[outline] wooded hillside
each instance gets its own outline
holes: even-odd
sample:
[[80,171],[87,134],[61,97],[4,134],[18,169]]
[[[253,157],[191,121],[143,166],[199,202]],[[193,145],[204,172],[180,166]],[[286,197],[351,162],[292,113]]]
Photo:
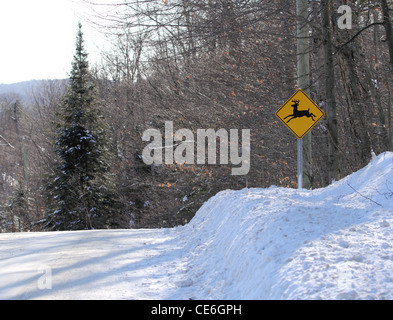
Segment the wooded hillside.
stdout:
[[[310,79],[309,95],[328,114],[312,131],[312,188],[322,187],[361,168],[370,161],[372,154],[392,150],[393,31],[392,26],[393,0],[350,1],[352,28],[340,28],[338,22],[344,13],[338,8],[349,3],[343,0],[309,1],[307,21],[297,20],[295,0],[206,0],[202,1],[180,0],[127,0],[115,7],[97,10],[88,23],[93,23],[112,40],[112,50],[102,53],[102,63],[90,67],[96,92],[112,155],[106,164],[110,169],[110,179],[115,191],[115,198],[126,218],[115,224],[119,228],[145,228],[168,227],[187,223],[204,201],[222,190],[276,186],[296,188],[296,137],[275,118],[275,111],[297,90],[296,24],[303,23],[309,27]],[[57,139],[56,129],[61,120],[59,111],[71,81],[46,81],[31,90],[31,105],[23,105],[17,96],[2,95],[0,101],[0,231],[38,231],[46,228],[53,201],[47,187],[60,161],[54,149]],[[251,171],[245,176],[231,176],[232,165],[165,164],[148,166],[143,162],[142,152],[147,143],[142,141],[143,132],[151,127],[165,133],[165,121],[173,121],[175,131],[184,127],[195,133],[199,129],[251,129]],[[337,166],[332,177],[332,153],[335,149]],[[328,119],[337,119],[336,130]],[[103,223],[92,227],[103,228],[110,227]],[[337,140],[331,138],[336,133]]]

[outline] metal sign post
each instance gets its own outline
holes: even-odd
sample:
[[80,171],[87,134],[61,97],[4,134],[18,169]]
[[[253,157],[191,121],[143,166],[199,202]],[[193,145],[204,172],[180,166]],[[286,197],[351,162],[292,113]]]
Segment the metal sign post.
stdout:
[[298,139],[297,142],[297,166],[298,184],[298,189],[302,189],[303,187],[303,141],[302,139]]

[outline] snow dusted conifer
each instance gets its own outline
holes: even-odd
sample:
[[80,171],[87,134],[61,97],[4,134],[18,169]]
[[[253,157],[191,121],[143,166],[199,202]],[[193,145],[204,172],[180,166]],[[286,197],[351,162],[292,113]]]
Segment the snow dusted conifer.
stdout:
[[109,170],[111,155],[104,122],[101,115],[93,78],[89,70],[88,55],[85,50],[82,30],[80,23],[76,41],[76,50],[69,80],[69,87],[59,111],[61,121],[58,125],[55,150],[59,158],[59,165],[56,170],[56,174],[49,186],[49,202],[50,212],[46,220],[46,229],[55,230],[74,230],[112,227],[121,215],[121,211],[116,198]]

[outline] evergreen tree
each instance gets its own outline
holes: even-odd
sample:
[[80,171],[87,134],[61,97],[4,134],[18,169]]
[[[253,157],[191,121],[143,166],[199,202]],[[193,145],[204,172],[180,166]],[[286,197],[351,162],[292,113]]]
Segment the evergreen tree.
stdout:
[[85,50],[82,30],[80,23],[76,41],[76,51],[69,80],[69,87],[59,111],[59,117],[62,121],[57,126],[57,136],[55,144],[55,150],[59,158],[59,163],[48,187],[50,212],[46,220],[46,229],[55,230],[73,230],[116,227],[124,227],[124,221],[121,208],[115,194],[110,169],[111,154],[108,140],[105,134],[107,130],[101,114],[93,78],[89,70],[88,55]]
[[8,205],[7,205],[9,213],[8,222],[12,232],[31,231],[31,216],[30,214],[32,211],[31,205],[29,201],[29,188],[25,184],[23,179],[19,179],[17,188],[14,191],[12,196],[8,200]]

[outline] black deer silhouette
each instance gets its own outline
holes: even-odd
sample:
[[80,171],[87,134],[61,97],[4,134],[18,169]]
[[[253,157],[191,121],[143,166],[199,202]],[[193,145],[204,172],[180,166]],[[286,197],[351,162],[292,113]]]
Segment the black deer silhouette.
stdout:
[[287,122],[288,123],[292,120],[296,118],[300,118],[305,116],[309,118],[311,117],[313,121],[315,121],[314,117],[317,117],[312,113],[310,113],[310,109],[306,110],[298,110],[298,105],[299,107],[300,100],[292,100],[293,104],[291,106],[294,108],[293,113],[285,117],[284,119],[288,119],[286,118],[291,117]]

